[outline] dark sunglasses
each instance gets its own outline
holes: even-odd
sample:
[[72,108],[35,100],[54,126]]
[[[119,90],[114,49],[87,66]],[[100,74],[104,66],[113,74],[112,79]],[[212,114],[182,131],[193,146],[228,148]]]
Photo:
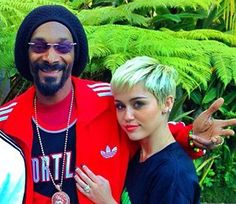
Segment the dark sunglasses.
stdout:
[[65,54],[70,52],[72,49],[75,44],[76,46],[76,43],[68,41],[64,41],[56,43],[47,43],[49,42],[38,40],[40,41],[36,41],[30,42],[28,43],[33,52],[38,53],[43,53],[47,51],[48,49],[52,47],[59,53]]

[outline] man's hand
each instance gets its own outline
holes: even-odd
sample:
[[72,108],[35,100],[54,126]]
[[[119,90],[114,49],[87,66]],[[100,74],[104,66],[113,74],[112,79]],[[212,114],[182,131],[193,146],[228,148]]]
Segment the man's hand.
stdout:
[[222,129],[225,127],[233,125],[236,125],[236,119],[223,120],[217,119],[213,119],[212,116],[222,105],[224,103],[224,99],[223,98],[219,98],[206,110],[203,112],[194,120],[193,125],[193,133],[192,138],[194,142],[194,144],[200,148],[207,149],[213,149],[221,144],[223,144],[224,140],[223,136],[230,136],[234,135],[234,131],[230,129]]

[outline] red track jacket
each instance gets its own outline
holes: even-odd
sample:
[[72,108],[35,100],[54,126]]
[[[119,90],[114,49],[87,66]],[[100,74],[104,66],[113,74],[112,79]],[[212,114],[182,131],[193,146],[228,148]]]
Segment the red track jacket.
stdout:
[[[134,153],[136,149],[136,145],[132,144],[124,134],[117,123],[114,103],[111,94],[109,84],[80,79],[72,77],[75,91],[75,96],[77,107],[76,140],[76,167],[85,164],[96,174],[101,175],[109,180],[114,197],[118,202],[122,191],[129,159]],[[47,204],[51,204],[51,198],[43,196],[33,191],[33,185],[31,163],[31,154],[33,135],[32,125],[33,107],[33,101],[35,94],[35,88],[32,87],[24,93],[0,108],[0,129],[15,139],[22,149],[24,153],[26,162],[26,177],[25,195],[24,200],[26,204]],[[194,153],[188,145],[188,133],[192,126],[186,126],[182,123],[173,123],[169,125],[172,132],[176,139],[186,150],[193,159],[201,155],[201,153]],[[88,204],[93,203],[78,191],[78,199],[80,204]]]

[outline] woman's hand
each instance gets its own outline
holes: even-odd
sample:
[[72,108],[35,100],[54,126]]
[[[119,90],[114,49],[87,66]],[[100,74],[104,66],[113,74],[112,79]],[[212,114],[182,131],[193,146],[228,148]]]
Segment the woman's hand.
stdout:
[[224,102],[224,98],[219,98],[206,110],[203,112],[194,120],[193,125],[193,135],[191,136],[194,141],[194,144],[199,147],[205,149],[213,149],[218,146],[223,144],[225,135],[226,136],[230,136],[234,135],[234,131],[230,129],[223,129],[224,127],[232,125],[236,125],[236,119],[223,120],[217,119],[213,119],[212,116],[216,111],[218,111]]
[[112,196],[110,185],[108,180],[103,177],[99,175],[95,175],[86,165],[82,165],[82,167],[80,168],[76,168],[76,174],[74,177],[76,181],[76,185],[78,190],[92,201],[97,204],[117,204],[117,203]]

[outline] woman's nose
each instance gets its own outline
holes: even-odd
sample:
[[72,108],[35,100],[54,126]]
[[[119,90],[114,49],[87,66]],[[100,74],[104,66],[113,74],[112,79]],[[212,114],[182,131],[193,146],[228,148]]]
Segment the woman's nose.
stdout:
[[125,114],[124,118],[126,121],[130,121],[134,119],[134,114],[132,108],[127,108],[125,112]]

